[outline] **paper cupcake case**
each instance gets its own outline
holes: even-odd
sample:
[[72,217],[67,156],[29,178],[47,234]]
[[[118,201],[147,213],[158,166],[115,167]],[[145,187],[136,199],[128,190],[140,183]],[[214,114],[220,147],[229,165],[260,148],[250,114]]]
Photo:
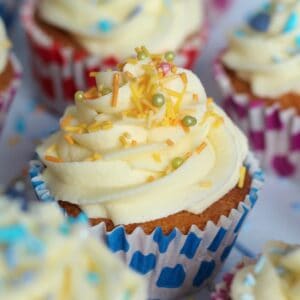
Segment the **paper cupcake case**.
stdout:
[[[108,248],[124,261],[128,265],[146,278],[149,284],[149,299],[173,299],[196,291],[211,283],[215,275],[219,270],[224,260],[228,257],[238,235],[240,229],[245,219],[257,200],[259,191],[264,179],[256,159],[250,153],[245,164],[252,178],[250,192],[240,204],[237,209],[232,209],[228,217],[222,216],[216,225],[209,221],[203,231],[193,225],[186,235],[175,229],[168,235],[163,234],[161,228],[157,228],[150,234],[145,234],[139,227],[131,234],[126,233],[123,226],[118,226],[112,232],[107,231],[104,223],[98,225],[91,228],[91,233],[96,237],[107,244]],[[30,173],[31,181],[38,199],[42,201],[53,201],[57,200],[51,193],[41,175],[44,165],[38,160],[30,162]]]
[[16,57],[12,54],[10,57],[10,62],[12,65],[14,72],[13,77],[9,85],[5,90],[1,91],[0,92],[0,135],[5,125],[5,123],[6,117],[10,108],[21,81],[21,67]]
[[[96,56],[84,51],[69,47],[65,47],[57,43],[42,31],[36,23],[34,18],[37,2],[36,0],[27,0],[24,4],[22,10],[22,21],[25,29],[32,55],[32,66],[34,75],[37,81],[38,89],[44,103],[47,107],[56,112],[61,113],[67,105],[73,102],[75,92],[79,90],[85,90],[89,87],[94,85],[94,78],[90,78],[90,73],[94,71],[98,71],[116,67],[120,61],[115,56],[104,57]],[[193,35],[187,39],[184,45],[178,52],[176,58],[176,63],[180,66],[188,68],[192,68],[201,52],[201,49],[207,37],[208,26],[206,24],[198,34]]]
[[214,66],[214,76],[222,91],[224,98],[223,106],[225,110],[235,122],[248,136],[252,149],[260,159],[263,167],[272,171],[280,176],[284,176],[297,178],[300,177],[300,115],[297,115],[296,111],[292,109],[281,109],[277,103],[271,106],[266,106],[262,100],[258,99],[251,99],[248,95],[235,93],[231,85],[230,79],[228,77],[221,62],[217,59]]
[[18,5],[20,4],[21,0],[1,0],[0,3],[0,15],[3,19],[7,27],[10,28],[13,24],[17,15]]

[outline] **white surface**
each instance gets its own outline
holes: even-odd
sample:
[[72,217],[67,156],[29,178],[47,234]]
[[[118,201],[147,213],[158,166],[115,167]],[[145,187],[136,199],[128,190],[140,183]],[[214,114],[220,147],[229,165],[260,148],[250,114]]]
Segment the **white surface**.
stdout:
[[[23,43],[22,34],[17,30],[13,35],[17,46],[16,51],[25,66],[25,78],[8,118],[8,122],[0,143],[0,184],[7,184],[13,177],[18,175],[33,155],[36,141],[57,128],[57,119],[43,111],[36,109],[33,99],[35,98],[32,88],[32,81],[27,67],[28,59]],[[292,243],[300,243],[300,186],[299,182],[278,178],[268,174],[266,178],[266,184],[254,210],[247,221],[238,240],[238,244],[255,254],[259,252],[263,244],[270,239],[280,239]],[[236,0],[230,12],[227,13],[215,23],[210,36],[209,42],[198,65],[197,72],[200,76],[209,95],[219,101],[218,89],[212,77],[211,63],[215,56],[225,45],[225,36],[235,25],[243,20],[247,12],[265,1],[257,0],[246,1],[242,0]],[[227,262],[224,269],[228,269],[241,258],[240,252],[234,249]],[[23,133],[19,137],[19,142],[13,146],[8,142],[16,138],[16,131]],[[207,299],[207,292],[203,292],[197,299]]]

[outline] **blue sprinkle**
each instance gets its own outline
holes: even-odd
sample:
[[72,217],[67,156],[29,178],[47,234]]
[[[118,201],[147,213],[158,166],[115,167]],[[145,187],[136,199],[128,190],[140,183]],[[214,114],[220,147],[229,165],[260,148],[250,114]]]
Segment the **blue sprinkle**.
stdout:
[[95,284],[99,284],[100,282],[100,275],[98,273],[94,272],[88,272],[87,277],[87,279],[90,283]]
[[254,272],[256,273],[260,273],[264,267],[264,266],[266,262],[266,258],[263,256],[261,256],[257,262],[254,268]]
[[283,32],[286,33],[293,31],[298,25],[298,17],[297,13],[293,12],[292,12],[289,17],[283,29]]
[[21,134],[19,135],[23,135],[25,133],[26,129],[26,122],[24,117],[22,116],[18,116],[15,123],[15,129],[16,133]]
[[27,235],[27,232],[24,226],[20,225],[16,224],[18,225],[13,225],[8,227],[0,228],[0,244],[2,244],[13,243],[22,239]]
[[269,14],[265,12],[261,12],[253,16],[249,21],[249,26],[253,29],[260,32],[265,32],[268,30],[270,23],[270,21],[271,19]]
[[247,274],[245,278],[244,279],[244,283],[245,285],[250,287],[255,285],[256,281],[253,275],[251,274]]
[[105,33],[109,32],[113,29],[113,25],[112,21],[105,19],[100,21],[99,20],[98,27],[101,31]]
[[88,217],[82,212],[76,217],[69,217],[68,220],[70,224],[78,224],[82,223],[84,224],[88,223]]
[[59,230],[61,234],[66,235],[66,236],[70,234],[70,225],[68,223],[64,222],[64,223],[60,225]]

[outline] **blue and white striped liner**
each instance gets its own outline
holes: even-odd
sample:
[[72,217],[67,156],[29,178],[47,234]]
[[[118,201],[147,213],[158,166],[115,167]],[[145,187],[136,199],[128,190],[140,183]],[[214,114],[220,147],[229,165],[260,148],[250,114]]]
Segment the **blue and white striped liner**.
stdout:
[[[109,249],[119,257],[129,266],[145,277],[149,283],[149,298],[154,299],[173,299],[195,291],[210,283],[229,254],[236,241],[239,231],[246,217],[258,199],[258,193],[264,181],[264,176],[254,156],[250,153],[245,164],[252,178],[250,193],[240,203],[237,209],[232,209],[228,217],[222,216],[216,225],[209,221],[204,230],[199,230],[196,226],[192,226],[188,234],[184,235],[177,228],[167,235],[163,234],[160,227],[147,235],[139,227],[132,234],[127,234],[123,226],[119,226],[109,233],[106,229],[105,224],[100,224],[91,228],[91,233],[106,243]],[[41,175],[44,167],[40,161],[36,160],[30,163],[30,175],[32,184],[39,199],[43,201],[55,201]]]

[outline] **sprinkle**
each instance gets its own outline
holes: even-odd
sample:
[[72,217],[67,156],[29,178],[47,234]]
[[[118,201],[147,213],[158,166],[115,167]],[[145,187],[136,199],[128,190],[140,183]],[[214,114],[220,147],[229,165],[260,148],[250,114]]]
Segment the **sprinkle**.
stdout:
[[87,279],[90,283],[95,284],[99,284],[100,282],[100,275],[98,273],[94,272],[88,272],[87,275]]
[[96,121],[94,122],[87,127],[88,132],[91,133],[89,132],[94,132],[100,130],[102,127],[101,123]]
[[214,102],[212,98],[207,98],[207,106],[209,106],[213,104]]
[[81,134],[84,132],[83,128],[79,126],[67,126],[62,129],[68,132],[71,132]]
[[63,162],[61,159],[50,155],[46,155],[45,157],[45,161],[46,160],[50,162],[59,163]]
[[135,58],[129,58],[128,57],[127,62],[134,65],[138,63],[138,60]]
[[184,159],[185,160],[186,160],[192,156],[192,152],[189,152],[185,153],[183,157]]
[[264,267],[264,266],[266,262],[266,260],[265,256],[261,256],[257,262],[254,268],[254,272],[257,274],[261,272]]
[[112,21],[111,21],[107,19],[102,19],[104,20],[100,20],[97,26],[102,32],[106,33],[112,30],[113,29],[113,25]]
[[131,137],[131,136],[129,132],[125,132],[124,131],[123,136],[125,136],[125,138],[130,139]]
[[193,101],[198,102],[199,102],[199,96],[197,94],[193,94]]
[[167,139],[166,142],[168,146],[173,146],[174,144],[174,143],[171,139]]
[[126,70],[125,75],[127,78],[128,79],[133,79],[134,78],[133,74],[128,71],[127,72]]
[[240,175],[238,185],[238,186],[241,190],[244,186],[246,174],[246,167],[244,166],[242,166],[240,170]]
[[289,17],[285,25],[284,26],[283,31],[284,33],[288,33],[294,30],[298,25],[298,14],[296,12],[292,12]]
[[174,73],[178,72],[177,71],[177,67],[176,66],[172,66],[171,68],[171,72]]
[[102,159],[102,156],[100,154],[96,153],[94,153],[94,154],[86,158],[85,161],[96,161]]
[[63,136],[65,137],[64,138],[67,142],[68,143],[71,145],[73,145],[75,143],[71,135],[67,134]]
[[249,22],[249,26],[253,29],[259,32],[266,32],[268,29],[270,24],[271,18],[269,14],[264,12],[262,12],[255,15],[251,18]]
[[200,182],[200,184],[199,184],[201,188],[210,188],[212,186],[212,182],[210,181],[202,181],[204,182]]
[[132,140],[131,143],[132,146],[136,146],[137,145],[137,141],[136,140]]
[[147,182],[152,182],[156,179],[155,178],[154,176],[150,176],[147,178]]
[[154,160],[155,161],[159,163],[160,161],[161,163],[161,157],[159,153],[154,153],[153,152],[152,157]]
[[62,120],[61,118],[60,124],[61,128],[65,128],[66,126],[70,125],[71,121],[75,118],[71,115],[69,115],[65,116]]
[[15,224],[17,225],[13,225],[6,227],[4,227],[0,228],[0,244],[14,243],[19,240],[24,238],[26,236],[27,232],[24,226],[23,225]]
[[122,136],[119,137],[119,140],[123,147],[124,147],[128,146],[127,142],[126,137],[122,135]]
[[213,125],[214,128],[217,128],[224,124],[224,119],[222,117],[218,117],[215,121]]
[[147,58],[148,56],[149,58],[150,54],[148,50],[145,46],[142,46],[141,48],[142,52],[146,54]]
[[295,38],[295,43],[298,49],[299,47],[300,49],[300,35],[297,35]]
[[244,284],[245,285],[250,287],[255,285],[256,281],[254,277],[251,273],[250,273],[246,275],[243,282]]
[[98,89],[96,87],[92,87],[92,88],[85,92],[84,95],[87,100],[91,100],[95,99],[99,96]]
[[177,169],[184,163],[184,159],[180,157],[176,157],[172,160],[171,164],[172,164],[173,169]]
[[110,121],[104,121],[101,125],[101,129],[106,130],[111,129],[113,127],[113,123]]
[[49,146],[45,152],[48,153],[56,153],[57,151],[57,144],[51,144],[53,145]]
[[206,142],[204,142],[200,144],[195,150],[196,154],[200,154],[206,147],[207,146]]

